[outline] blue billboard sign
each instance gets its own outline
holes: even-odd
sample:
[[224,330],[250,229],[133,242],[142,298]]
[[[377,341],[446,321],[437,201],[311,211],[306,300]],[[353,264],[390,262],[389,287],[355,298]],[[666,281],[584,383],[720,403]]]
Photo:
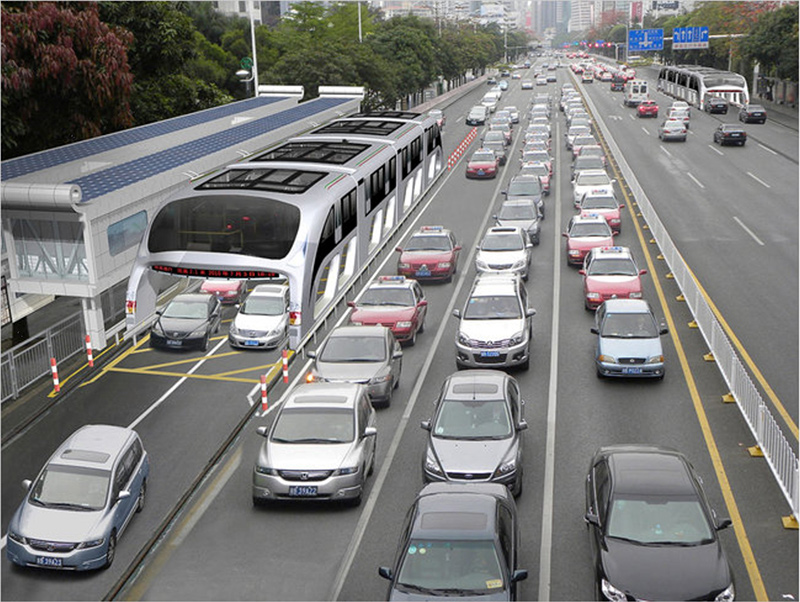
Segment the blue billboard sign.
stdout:
[[681,27],[673,29],[673,50],[698,49],[709,48],[709,29],[706,25],[702,27]]
[[631,53],[637,52],[663,50],[663,29],[641,29],[637,30],[629,30],[628,41],[628,52]]

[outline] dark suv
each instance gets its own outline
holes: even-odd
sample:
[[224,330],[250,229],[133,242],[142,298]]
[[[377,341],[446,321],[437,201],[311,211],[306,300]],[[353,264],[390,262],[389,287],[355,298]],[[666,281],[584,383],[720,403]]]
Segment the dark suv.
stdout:
[[427,448],[422,460],[423,478],[427,481],[451,481],[462,482],[489,481],[507,485],[515,497],[521,493],[523,485],[523,432],[528,426],[523,417],[524,403],[517,380],[502,371],[482,369],[452,374],[445,380],[436,403],[432,420],[421,422],[421,427],[430,432]]
[[384,566],[379,568],[379,575],[391,581],[387,600],[413,600],[464,597],[488,601],[515,600],[517,595],[517,583],[527,578],[529,571],[517,568],[520,543],[519,528],[515,503],[506,486],[489,483],[458,484],[452,483],[432,483],[422,489],[407,514],[393,568]]

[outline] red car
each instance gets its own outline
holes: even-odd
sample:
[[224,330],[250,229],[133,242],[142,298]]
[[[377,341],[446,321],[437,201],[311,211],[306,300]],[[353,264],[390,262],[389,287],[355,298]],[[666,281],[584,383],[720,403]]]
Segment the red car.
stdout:
[[499,166],[499,159],[492,150],[486,149],[478,149],[467,162],[466,171],[466,178],[492,179],[496,177]]
[[638,106],[638,113],[639,117],[658,117],[659,108],[657,104],[654,100],[646,100],[641,102]]
[[581,265],[587,253],[593,248],[600,247],[613,246],[613,234],[605,218],[596,214],[592,214],[585,216],[576,216],[570,219],[567,231],[562,234],[567,240],[566,252],[568,265]]
[[593,196],[590,194],[585,194],[578,204],[576,204],[576,209],[580,209],[580,215],[583,217],[593,214],[604,216],[614,234],[619,234],[621,230],[621,211],[624,207],[624,204],[620,204],[615,196],[605,194],[598,196]]
[[416,280],[408,279],[403,276],[379,276],[378,281],[367,288],[358,300],[347,302],[353,309],[349,317],[351,325],[380,325],[389,327],[398,342],[415,345],[417,334],[423,332],[428,303],[422,288]]
[[583,267],[579,272],[583,277],[584,299],[586,310],[596,310],[599,305],[609,298],[623,298],[638,299],[642,298],[641,276],[647,273],[647,270],[638,268],[628,247],[602,247],[592,249],[585,257]]
[[450,281],[457,268],[458,257],[461,247],[457,242],[453,233],[442,226],[423,226],[420,230],[414,233],[404,248],[399,247],[395,250],[400,253],[397,268],[398,274],[419,280],[439,280]]
[[204,281],[201,286],[200,292],[215,295],[222,304],[240,304],[247,291],[247,280],[234,280],[210,279]]

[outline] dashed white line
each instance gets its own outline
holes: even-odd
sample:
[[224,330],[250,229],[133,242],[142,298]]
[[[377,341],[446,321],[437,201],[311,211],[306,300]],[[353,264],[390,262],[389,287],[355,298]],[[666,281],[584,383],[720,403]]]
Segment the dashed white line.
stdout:
[[694,181],[700,188],[704,189],[705,187],[694,175],[689,172],[687,172],[688,177]]
[[753,238],[759,245],[763,246],[766,244],[758,238],[738,217],[734,216],[733,219]]
[[644,131],[646,135],[650,135],[649,131],[643,126],[641,126],[642,131]]
[[661,151],[665,153],[667,156],[672,157],[671,153],[662,145],[659,146],[659,147]]
[[722,156],[724,156],[724,153],[712,145],[707,145],[708,147],[718,154]]
[[772,154],[777,156],[778,154],[777,152],[759,143],[758,146],[763,149]]
[[750,172],[747,172],[748,177],[749,176],[767,188],[771,188],[771,186]]
[[631,120],[635,120],[637,119],[635,115],[634,117],[634,114],[629,114],[629,116]]

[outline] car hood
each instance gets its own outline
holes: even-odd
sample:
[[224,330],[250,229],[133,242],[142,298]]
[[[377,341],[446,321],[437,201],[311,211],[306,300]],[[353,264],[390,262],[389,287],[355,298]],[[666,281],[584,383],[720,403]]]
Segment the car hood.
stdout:
[[496,221],[498,225],[504,227],[518,227],[529,231],[533,229],[537,224],[539,220],[533,219],[497,219]]
[[593,236],[588,236],[586,237],[573,237],[568,239],[568,245],[570,249],[586,250],[597,247],[613,246],[613,237]]
[[617,358],[622,357],[640,357],[644,358],[663,355],[660,337],[648,338],[606,338],[604,337],[600,339],[600,353]]
[[156,321],[167,334],[177,333],[178,335],[185,334],[189,334],[195,330],[202,327],[207,323],[207,319],[203,318],[170,318],[162,316]]
[[475,601],[486,602],[505,601],[510,600],[510,593],[508,589],[504,589],[482,595],[475,595],[463,596],[451,593],[436,595],[402,591],[394,588],[389,593],[388,600],[393,601],[414,601],[435,600],[439,599],[459,602],[466,601]]
[[350,319],[354,322],[365,322],[371,324],[377,324],[382,322],[393,323],[397,321],[408,321],[412,320],[416,309],[412,307],[384,306],[363,306],[354,309],[351,314]]
[[476,260],[492,264],[511,264],[525,259],[525,253],[519,250],[507,251],[489,251],[479,250],[476,255]]
[[717,543],[686,547],[662,546],[643,546],[607,538],[607,549],[601,551],[601,561],[607,579],[613,586],[626,592],[638,600],[713,600],[716,593],[730,585],[732,579],[729,566],[721,546]]
[[495,341],[508,339],[524,330],[525,324],[525,319],[499,319],[479,320],[461,319],[460,332],[468,338],[476,340],[489,341]]
[[266,460],[265,465],[280,470],[335,470],[341,467],[352,447],[352,442],[340,444],[286,444],[271,442],[267,442],[267,457],[261,459]]
[[386,366],[383,362],[329,362],[317,361],[315,365],[315,370],[318,375],[324,379],[335,381],[359,382],[366,381],[375,376]]
[[97,536],[96,528],[104,516],[103,511],[77,511],[62,509],[43,508],[29,503],[26,498],[12,521],[11,529],[26,537],[59,542],[79,542]]
[[497,167],[495,161],[470,161],[468,164],[468,168],[473,169],[488,169]]
[[628,293],[641,291],[641,285],[638,276],[586,276],[586,286],[587,290],[601,293],[620,292]]
[[432,266],[440,262],[446,262],[451,261],[451,251],[443,251],[439,252],[435,251],[406,251],[402,253],[400,261],[404,263],[408,263],[414,265],[426,264]]
[[446,472],[473,473],[493,473],[508,452],[514,440],[513,437],[499,440],[459,440],[431,437],[428,444],[433,450],[442,467]]
[[283,323],[285,316],[281,315],[270,316],[266,315],[251,315],[238,313],[234,318],[233,325],[240,330],[267,331],[271,331],[277,328]]

